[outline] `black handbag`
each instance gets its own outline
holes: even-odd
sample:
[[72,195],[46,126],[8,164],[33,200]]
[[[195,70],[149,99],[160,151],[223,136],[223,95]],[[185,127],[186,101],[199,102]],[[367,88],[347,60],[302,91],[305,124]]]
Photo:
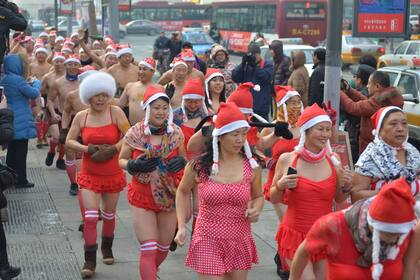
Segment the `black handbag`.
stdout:
[[0,164],[0,189],[3,191],[10,187],[14,186],[17,178],[17,175],[15,171],[7,166]]

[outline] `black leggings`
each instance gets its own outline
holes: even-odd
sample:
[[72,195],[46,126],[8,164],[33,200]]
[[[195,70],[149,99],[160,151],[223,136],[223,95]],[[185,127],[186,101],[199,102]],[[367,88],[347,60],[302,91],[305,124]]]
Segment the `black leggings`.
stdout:
[[7,150],[6,163],[9,167],[16,171],[18,176],[17,180],[17,184],[26,184],[27,182],[26,165],[28,149],[28,139],[20,139],[18,140],[14,140],[8,144]]
[[[0,266],[3,265],[8,265],[8,259],[6,243],[6,238],[4,229],[3,224],[4,223],[0,222]],[[7,201],[2,191],[0,191],[0,208],[4,208],[7,207]]]

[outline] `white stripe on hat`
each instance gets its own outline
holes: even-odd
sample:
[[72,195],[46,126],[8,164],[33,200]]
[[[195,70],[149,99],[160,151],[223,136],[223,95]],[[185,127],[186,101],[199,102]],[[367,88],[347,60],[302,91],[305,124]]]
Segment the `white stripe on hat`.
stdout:
[[209,85],[208,85],[211,79],[213,79],[215,77],[222,77],[224,80],[224,77],[222,73],[220,72],[215,72],[205,79],[205,91],[207,98],[209,104],[212,105],[212,102],[210,96],[209,89]]
[[224,134],[228,133],[240,128],[248,128],[250,127],[247,121],[245,120],[239,120],[227,124],[224,126],[218,129],[219,128],[214,128],[212,134],[213,137],[220,136]]
[[120,49],[117,53],[117,57],[120,58],[122,55],[127,54],[131,54],[132,56],[133,52],[131,48],[124,48]]
[[57,55],[55,56],[54,56],[52,60],[53,62],[59,59],[63,60],[67,59],[63,56],[61,55]]
[[42,52],[46,54],[48,54],[48,53],[47,49],[43,47],[40,47],[35,50],[35,54],[39,53],[37,52]]
[[198,94],[194,94],[190,93],[192,94],[186,94],[182,96],[182,99],[192,99],[197,100],[204,99],[204,96]]
[[367,215],[367,220],[369,225],[373,227],[375,229],[379,231],[390,233],[398,233],[402,234],[410,232],[416,224],[417,223],[416,219],[408,222],[400,223],[389,223],[376,220],[371,217],[369,213]]
[[159,98],[163,97],[167,99],[169,99],[168,95],[166,93],[160,92],[158,93],[156,93],[151,96],[147,101],[143,103],[143,110],[146,110],[150,103],[151,103]]
[[372,134],[374,135],[376,141],[377,140],[379,139],[379,135],[380,131],[383,121],[384,117],[386,116],[389,111],[393,110],[397,110],[401,112],[403,112],[400,107],[394,106],[390,106],[386,108],[385,108],[382,112],[380,116],[376,127],[372,130]]
[[143,60],[140,62],[139,61],[139,65],[142,65],[147,67],[153,70],[155,69],[152,65]]
[[75,62],[81,64],[80,60],[76,58],[72,57],[68,58],[64,61],[64,64],[70,63],[71,62]]

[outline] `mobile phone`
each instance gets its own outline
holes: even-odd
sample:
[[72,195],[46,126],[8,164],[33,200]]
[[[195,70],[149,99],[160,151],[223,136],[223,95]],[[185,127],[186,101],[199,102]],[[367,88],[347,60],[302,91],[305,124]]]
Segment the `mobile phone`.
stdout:
[[0,102],[1,102],[3,97],[4,91],[4,87],[2,86],[0,86]]
[[290,175],[297,174],[297,170],[295,168],[291,167],[289,167],[287,173],[287,175]]

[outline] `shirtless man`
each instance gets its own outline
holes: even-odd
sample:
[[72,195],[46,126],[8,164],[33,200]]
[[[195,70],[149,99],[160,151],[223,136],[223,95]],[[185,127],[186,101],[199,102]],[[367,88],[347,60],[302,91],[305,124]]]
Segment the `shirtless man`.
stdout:
[[[66,97],[70,92],[78,89],[79,85],[78,76],[80,66],[81,68],[81,63],[78,57],[73,54],[66,59],[64,63],[66,72],[64,76],[56,80],[51,89],[48,95],[48,108],[51,115],[54,120],[60,121]],[[66,159],[65,163],[67,174],[69,178],[71,184],[70,189],[78,189],[78,186],[76,182],[76,169],[75,156],[74,152],[69,149],[66,149]],[[52,101],[56,99],[57,97],[59,101],[58,112],[55,111]],[[54,157],[54,155],[48,154],[47,159],[48,161],[48,157]],[[75,192],[69,192],[72,194]]]
[[51,69],[51,64],[50,64],[46,61],[48,56],[48,52],[46,48],[40,47],[35,50],[35,59],[30,65],[30,76],[35,76],[38,80],[42,80],[42,79]]
[[117,53],[114,51],[109,51],[103,56],[105,64],[105,68],[101,69],[101,71],[106,71],[106,72],[114,65],[118,63]]
[[[56,80],[64,76],[65,72],[64,64],[65,58],[62,53],[56,53],[52,60],[53,66],[53,71],[46,74],[42,80],[41,85],[41,96],[44,98],[45,104],[48,99],[47,96]],[[53,162],[54,157],[56,148],[58,144],[59,128],[57,122],[53,121],[49,118],[45,118],[48,112],[43,112],[43,119],[46,119],[48,126],[44,123],[43,132],[47,132],[48,128],[51,136],[50,143],[50,148],[49,153],[52,155],[46,163],[47,166],[51,166]],[[58,158],[56,162],[56,167],[60,169],[65,169],[64,160],[64,146],[59,146],[59,153]],[[53,100],[53,107],[58,110],[58,102],[56,97],[56,100]]]
[[144,93],[147,87],[153,83],[152,80],[155,70],[156,64],[154,58],[146,58],[139,63],[139,81],[132,83],[128,83],[119,101],[119,105],[122,109],[128,105],[129,109],[129,121],[131,125],[135,125],[137,122],[141,121],[144,117],[144,110],[141,110],[141,102],[143,99]]
[[[180,54],[180,58],[182,58],[187,65],[188,67],[187,75],[187,79],[193,79],[197,78],[201,79],[201,80],[204,86],[204,76],[202,72],[194,68],[195,62],[195,58],[194,53],[190,50],[185,50]],[[173,71],[169,70],[163,74],[160,78],[158,82],[158,84],[165,85],[169,83],[174,80],[173,73]]]
[[173,81],[169,83],[166,87],[166,91],[167,95],[171,98],[171,105],[173,109],[180,108],[182,101],[182,94],[185,84],[187,80],[188,65],[183,59],[175,58],[172,64],[172,69],[168,71],[172,71]]

